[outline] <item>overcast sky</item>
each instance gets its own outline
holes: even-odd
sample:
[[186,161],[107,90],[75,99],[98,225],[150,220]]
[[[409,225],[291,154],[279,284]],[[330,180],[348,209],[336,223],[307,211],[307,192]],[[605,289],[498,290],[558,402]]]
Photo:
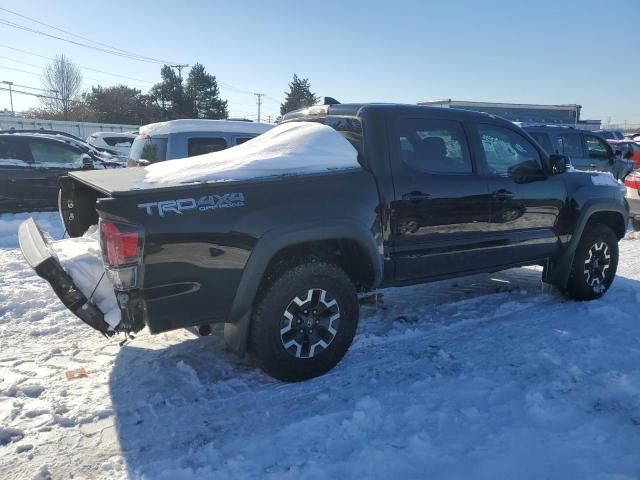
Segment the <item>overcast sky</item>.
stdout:
[[[257,116],[254,92],[265,93],[262,115],[275,117],[294,72],[310,79],[314,93],[332,96],[343,102],[373,101],[410,103],[447,98],[463,100],[553,104],[576,103],[583,105],[582,117],[640,124],[640,0],[579,1],[539,0],[529,2],[513,0],[379,1],[209,1],[129,1],[90,2],[77,0],[0,2],[2,7],[94,41],[156,59],[189,64],[199,62],[216,75],[233,116]],[[160,64],[116,56],[0,24],[0,79],[40,88],[42,68],[50,58],[62,52],[83,68],[84,86],[124,83],[147,91],[159,78]],[[0,9],[0,19],[83,43],[87,42]],[[14,94],[14,109],[21,110],[37,105],[37,98]],[[0,109],[9,108],[8,93],[0,90]],[[123,78],[94,71],[99,70],[132,78]]]

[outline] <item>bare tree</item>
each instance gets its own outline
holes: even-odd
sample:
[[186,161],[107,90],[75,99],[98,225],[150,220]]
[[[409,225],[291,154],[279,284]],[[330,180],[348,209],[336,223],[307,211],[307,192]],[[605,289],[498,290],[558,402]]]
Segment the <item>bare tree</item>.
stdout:
[[82,82],[82,75],[79,69],[69,58],[63,54],[55,56],[55,59],[44,68],[42,84],[45,89],[50,91],[49,98],[41,98],[43,109],[58,117],[62,117],[63,120],[69,120],[75,103],[78,101]]

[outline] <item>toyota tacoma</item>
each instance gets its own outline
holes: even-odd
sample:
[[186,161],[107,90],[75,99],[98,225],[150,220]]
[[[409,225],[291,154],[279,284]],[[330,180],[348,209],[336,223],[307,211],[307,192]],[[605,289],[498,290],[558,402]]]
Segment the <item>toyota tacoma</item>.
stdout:
[[105,334],[136,332],[147,326],[152,334],[187,327],[208,335],[213,324],[223,322],[225,343],[237,353],[252,352],[262,370],[279,379],[294,382],[326,373],[342,359],[355,336],[359,312],[358,295],[384,287],[402,286],[529,265],[541,265],[543,281],[555,285],[573,300],[592,300],[604,294],[613,282],[618,262],[618,242],[625,234],[629,209],[619,184],[608,174],[568,171],[565,156],[547,154],[524,130],[506,120],[482,113],[410,105],[338,103],[311,107],[284,115],[283,122],[316,122],[332,128],[352,145],[359,168],[216,182],[162,183],[139,189],[146,169],[72,172],[61,179],[60,210],[68,235],[76,237],[98,224],[105,274],[111,280],[122,316],[117,327],[109,326],[89,295],[81,293],[51,250],[48,238],[31,219],[20,226],[19,237],[22,253],[38,275],[48,281],[63,303],[80,319]]

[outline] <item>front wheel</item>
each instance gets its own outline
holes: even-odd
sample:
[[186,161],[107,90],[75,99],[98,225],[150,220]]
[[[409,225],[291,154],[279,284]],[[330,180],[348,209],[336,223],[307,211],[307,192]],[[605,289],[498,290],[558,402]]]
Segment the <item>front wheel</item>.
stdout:
[[640,231],[640,219],[632,218],[631,221],[633,230],[636,231]]
[[591,300],[601,297],[609,288],[612,283],[616,273],[618,262],[618,240],[611,228],[603,224],[595,224],[584,232],[575,253],[573,265],[566,292],[569,297],[578,300]]
[[250,348],[254,353],[260,368],[277,379],[285,381],[301,381],[321,375],[333,368],[342,358],[350,346],[356,331],[359,313],[356,292],[350,279],[343,270],[335,265],[324,263],[307,263],[290,269],[280,276],[262,295],[253,315],[250,336]]

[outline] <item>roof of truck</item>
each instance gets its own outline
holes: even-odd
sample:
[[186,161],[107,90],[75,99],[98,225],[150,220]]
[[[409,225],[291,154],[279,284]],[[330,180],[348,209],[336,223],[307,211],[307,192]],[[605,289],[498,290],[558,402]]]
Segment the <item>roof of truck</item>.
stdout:
[[190,132],[220,132],[229,133],[262,134],[274,126],[269,124],[240,121],[224,120],[190,119],[180,119],[144,125],[140,129],[140,135],[153,136]]
[[383,103],[351,103],[347,104],[317,105],[290,112],[283,116],[283,121],[298,119],[298,120],[309,117],[337,116],[352,117],[361,117],[365,111],[382,111],[398,113],[404,113],[421,115],[428,111],[435,116],[447,118],[473,118],[478,119],[495,118],[493,119],[501,118],[487,113],[451,108],[446,108],[409,104]]

